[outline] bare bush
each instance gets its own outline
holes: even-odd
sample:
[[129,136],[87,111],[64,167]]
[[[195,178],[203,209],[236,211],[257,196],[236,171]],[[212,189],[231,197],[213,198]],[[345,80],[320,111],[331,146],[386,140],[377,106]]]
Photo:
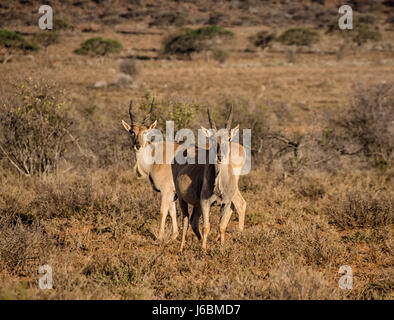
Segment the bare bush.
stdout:
[[212,51],[213,57],[215,60],[222,64],[223,63],[228,59],[229,53],[227,51],[219,49],[217,49]]
[[372,279],[369,283],[364,285],[361,290],[357,298],[364,300],[381,300],[383,299],[392,300],[394,289],[394,272],[391,270],[380,274]]
[[22,174],[28,176],[36,174],[41,175],[48,173],[49,170],[56,169],[58,162],[63,156],[66,150],[67,139],[66,139],[68,130],[71,125],[71,120],[68,116],[65,101],[63,94],[52,85],[47,83],[35,83],[31,80],[23,84],[17,85],[15,96],[8,100],[3,96],[0,102],[0,150],[3,156],[8,160],[9,164],[13,166]]
[[326,136],[331,146],[343,155],[362,155],[368,160],[372,161],[375,165],[386,165],[393,160],[394,140],[394,111],[393,107],[394,103],[394,88],[393,84],[382,84],[369,87],[357,87],[354,95],[349,105],[340,112],[336,111],[336,115],[331,117],[329,125],[326,132]]
[[301,197],[311,199],[312,201],[316,201],[324,196],[326,192],[325,187],[319,180],[310,178],[311,177],[304,177],[297,185],[297,186],[294,191],[296,195],[301,196]]
[[36,221],[24,221],[19,217],[17,217],[13,214],[8,214],[0,216],[0,271],[6,271],[13,274],[24,275],[31,275],[37,272],[36,266],[44,262],[47,255],[46,251],[48,244],[43,227]]
[[35,186],[36,190],[36,195],[31,204],[31,208],[37,211],[37,215],[43,218],[64,217],[68,217],[76,215],[82,215],[91,209],[93,196],[92,195],[93,192],[91,184],[82,177],[65,182],[43,182],[39,183]]
[[323,277],[321,273],[315,271],[308,268],[301,268],[293,263],[289,262],[282,262],[279,266],[270,271],[270,275],[264,292],[264,298],[269,299],[289,299],[293,300],[304,299],[326,299],[327,297],[334,298],[339,298],[339,295],[330,283]]
[[336,20],[328,24],[327,34],[337,34],[341,36],[344,40],[344,45],[347,45],[351,41],[355,43],[359,47],[366,43],[370,41],[374,41],[375,42],[381,40],[382,36],[378,29],[374,29],[370,28],[368,24],[358,23],[354,23],[355,25],[353,29],[349,30],[344,30],[340,29]]
[[33,37],[33,41],[37,43],[38,43],[44,47],[47,47],[54,44],[58,44],[59,42],[60,35],[58,32],[52,31],[42,31],[44,32],[39,32],[34,35]]
[[119,67],[121,72],[129,75],[133,77],[135,77],[139,74],[140,70],[140,67],[138,63],[135,59],[126,59],[122,60]]
[[59,18],[55,18],[53,22],[53,26],[54,30],[73,30],[74,28],[73,24],[67,19]]
[[331,205],[327,207],[326,212],[331,222],[332,223],[343,229],[347,228],[368,227],[377,227],[394,224],[394,203],[392,195],[388,193],[383,193],[375,195],[371,192],[349,191],[348,193],[342,196],[337,196],[331,201]]
[[153,21],[149,23],[150,28],[151,27],[165,27],[172,26],[181,27],[188,24],[192,24],[193,21],[191,19],[188,15],[187,13],[177,12],[167,12],[165,13],[159,14],[153,17]]
[[261,31],[251,36],[247,39],[256,47],[258,47],[264,50],[266,48],[270,45],[270,44],[275,38],[275,34],[271,33],[267,31]]

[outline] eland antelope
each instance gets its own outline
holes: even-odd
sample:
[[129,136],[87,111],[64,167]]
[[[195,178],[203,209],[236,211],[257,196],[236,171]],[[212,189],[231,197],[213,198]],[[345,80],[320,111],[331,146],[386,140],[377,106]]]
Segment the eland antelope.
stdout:
[[[131,125],[122,120],[123,127],[129,132],[136,154],[136,164],[134,168],[138,177],[149,179],[153,189],[161,194],[160,219],[160,228],[158,240],[162,241],[164,237],[165,225],[166,218],[169,210],[172,221],[172,235],[171,239],[174,240],[178,235],[178,231],[175,200],[176,201],[175,187],[173,177],[173,170],[177,171],[177,166],[172,166],[170,161],[166,161],[167,154],[166,149],[169,148],[177,149],[178,143],[161,141],[157,142],[148,142],[147,135],[156,127],[157,121],[152,124],[148,125],[154,106],[153,100],[148,114],[141,124],[134,120],[132,109],[133,104],[131,100],[129,108],[129,113]],[[161,153],[163,161],[160,163],[153,162],[153,163],[147,161],[145,155],[149,152]]]
[[[176,190],[183,216],[183,230],[182,235],[181,252],[184,246],[189,223],[188,204],[193,205],[192,226],[193,230],[200,239],[198,228],[199,218],[202,213],[203,219],[203,225],[202,248],[206,249],[208,235],[210,230],[209,215],[211,206],[216,204],[221,206],[221,216],[218,236],[220,236],[222,248],[224,244],[224,237],[227,226],[232,213],[231,204],[232,202],[239,216],[239,228],[241,232],[244,227],[244,221],[246,206],[246,202],[242,196],[238,188],[238,184],[240,172],[245,162],[245,154],[243,146],[237,143],[231,141],[238,133],[238,126],[231,130],[232,114],[232,107],[231,107],[225,128],[218,130],[208,108],[208,117],[210,125],[210,130],[202,127],[203,132],[214,145],[208,149],[205,149],[206,164],[188,164],[179,169],[175,177],[174,177]],[[214,163],[209,163],[209,155],[210,149],[215,148],[214,153],[216,156]]]

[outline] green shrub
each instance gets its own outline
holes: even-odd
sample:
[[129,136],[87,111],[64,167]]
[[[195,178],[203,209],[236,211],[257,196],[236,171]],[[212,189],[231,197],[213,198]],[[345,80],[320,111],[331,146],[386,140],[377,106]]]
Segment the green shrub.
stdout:
[[275,35],[266,31],[261,31],[254,35],[249,37],[249,41],[255,46],[264,49],[275,39]]
[[77,49],[73,52],[80,55],[88,55],[88,54],[97,56],[101,56],[105,55],[109,53],[118,53],[123,49],[122,45],[119,41],[111,39],[104,39],[100,37],[94,37],[96,38],[91,38],[82,43],[80,48]]
[[38,33],[33,36],[33,41],[45,47],[47,47],[50,45],[59,43],[59,40],[60,36],[57,32],[51,31],[43,31]]
[[287,30],[278,37],[277,41],[278,41],[283,44],[288,45],[305,46],[309,46],[320,41],[318,32],[305,28],[292,28]]
[[228,36],[233,37],[234,33],[222,27],[218,26],[206,26],[208,27],[203,27],[195,29],[188,29],[188,34],[197,37],[203,37],[212,38],[216,36]]
[[0,46],[4,47],[8,49],[16,49],[26,51],[35,51],[39,49],[39,48],[36,44],[32,43],[27,40],[21,35],[15,32],[10,31],[2,29],[0,29]]
[[353,21],[353,29],[345,29],[343,30],[339,28],[338,23],[335,21],[329,25],[326,33],[330,34],[334,34],[334,33],[338,34],[346,40],[350,40],[360,46],[369,41],[377,41],[381,40],[381,35],[378,30],[374,30],[369,27],[365,24],[359,23]]
[[157,101],[151,94],[146,94],[141,102],[140,107],[144,114],[147,114],[151,108],[152,104],[154,104],[154,110],[151,119],[153,121],[158,120],[159,127],[164,128],[166,127],[166,121],[174,121],[175,132],[180,129],[190,127],[195,114],[196,110],[195,106],[188,103],[177,101]]
[[53,21],[53,29],[56,30],[65,30],[72,29],[74,28],[72,24],[69,20],[65,19],[56,19],[56,17]]
[[181,27],[185,25],[190,24],[190,21],[187,15],[188,14],[176,12],[169,12],[154,17],[154,19],[150,24],[150,26],[162,27],[165,26],[173,25],[177,27]]
[[67,111],[63,94],[52,86],[46,83],[35,83],[31,80],[26,83],[17,86],[16,95],[10,98],[1,97],[0,102],[0,153],[7,159],[9,164],[16,168],[20,173],[28,176],[36,174],[42,175],[55,168],[58,162],[62,157],[66,150],[66,138],[67,130],[71,124],[71,120],[67,115]]
[[360,23],[364,24],[373,25],[377,23],[378,23],[380,18],[378,16],[370,14],[363,14],[365,15],[361,15],[358,20],[359,20]]
[[352,38],[352,41],[356,43],[359,46],[369,41],[378,41],[381,39],[381,35],[379,31],[370,29],[367,25],[361,24],[360,24],[354,29],[353,29],[354,34]]
[[177,130],[188,127],[194,115],[194,107],[188,104],[179,102],[176,102],[172,104],[172,110],[170,111],[169,118],[170,120],[174,121],[175,129],[176,130]]
[[229,55],[227,51],[219,49],[217,49],[212,51],[213,57],[214,59],[220,63],[224,63],[227,59]]
[[207,49],[212,49],[214,45],[212,40],[216,38],[230,38],[234,37],[234,33],[219,26],[208,26],[195,29],[183,29],[165,39],[164,42],[164,53],[172,55],[185,55],[190,56],[190,54],[196,52],[200,52]]

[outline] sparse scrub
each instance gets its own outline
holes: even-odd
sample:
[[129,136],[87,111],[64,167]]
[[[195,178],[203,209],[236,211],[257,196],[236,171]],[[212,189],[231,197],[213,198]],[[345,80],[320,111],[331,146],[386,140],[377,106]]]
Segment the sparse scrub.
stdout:
[[44,228],[36,221],[32,222],[27,221],[27,222],[15,217],[12,213],[4,213],[0,217],[0,271],[6,271],[12,274],[16,274],[30,276],[37,272],[36,266],[41,263],[45,263],[45,259],[50,245],[44,232]]
[[328,27],[326,34],[337,34],[341,36],[344,40],[344,45],[349,41],[355,43],[359,47],[368,42],[372,41],[376,42],[381,40],[382,36],[379,30],[370,28],[367,24],[361,23],[357,21],[353,21],[353,29],[349,30],[350,29],[341,30],[338,25],[338,21],[333,21]]
[[330,144],[339,152],[344,155],[361,155],[374,164],[389,165],[393,158],[394,142],[393,133],[394,109],[392,108],[394,101],[394,88],[392,84],[384,84],[367,87],[360,87],[356,88],[355,93],[349,105],[343,109],[343,111],[331,117],[329,126],[327,129],[326,134]]
[[[6,55],[0,66],[0,145],[6,153],[0,149],[0,299],[384,299],[393,300],[394,204],[393,128],[392,55],[393,30],[387,24],[379,26],[383,41],[341,63],[335,63],[335,49],[347,42],[346,50],[360,47],[349,38],[329,37],[320,32],[333,19],[338,26],[338,7],[331,1],[315,1],[306,8],[306,4],[286,1],[226,1],[218,3],[190,0],[185,4],[161,2],[90,0],[62,1],[64,18],[79,24],[75,29],[85,30],[81,22],[94,25],[89,31],[127,44],[127,51],[104,58],[82,59],[71,52],[89,36],[68,28],[38,32],[47,35],[58,32],[62,38],[58,44],[34,55],[31,50],[0,48],[0,55]],[[158,120],[157,128],[164,134],[167,120],[175,120],[175,132],[184,127],[197,131],[201,126],[208,127],[207,110],[209,106],[218,127],[223,127],[231,104],[234,110],[233,125],[239,125],[241,143],[245,129],[251,129],[252,166],[248,175],[240,177],[239,188],[247,203],[244,232],[239,233],[238,216],[234,209],[226,233],[226,242],[222,252],[215,238],[219,233],[220,207],[212,207],[211,230],[206,253],[201,251],[201,242],[191,232],[183,252],[179,252],[181,238],[171,240],[171,218],[167,218],[163,244],[157,241],[160,222],[160,193],[153,191],[148,179],[139,179],[134,169],[136,153],[120,121],[127,120],[130,99],[134,101],[135,121],[140,122],[154,104],[153,120]],[[224,26],[235,26],[236,39],[229,35],[189,34],[193,46],[201,46],[197,61],[177,61],[161,54],[160,42],[178,21],[171,9],[184,11],[193,24],[217,31],[217,27],[207,27],[210,22]],[[31,42],[37,29],[37,11],[20,4],[34,1],[21,0],[17,8],[8,0],[0,4],[0,26],[19,31]],[[297,26],[301,21],[321,35],[321,43],[314,48],[293,45],[286,47],[269,38],[274,31]],[[373,6],[380,1],[358,1],[357,5],[381,22],[391,15],[389,1],[382,2],[383,12]],[[45,263],[53,268],[53,290],[40,290],[38,268]],[[339,269],[342,265],[352,266],[354,278],[352,290],[338,289]],[[34,73],[58,83],[46,91],[45,82],[26,82]],[[41,156],[47,169],[42,170],[39,160],[30,175],[20,165],[34,163]],[[297,59],[298,52],[305,52],[297,65],[284,64],[283,57],[290,48],[289,60]],[[262,52],[246,37],[267,29],[255,43],[268,49]],[[142,28],[156,19],[164,28]],[[57,161],[50,161],[56,152],[55,142],[60,144]],[[224,65],[219,65],[223,53],[231,55]],[[181,232],[181,214],[177,203],[177,223]],[[354,7],[354,28],[360,14]],[[103,26],[111,22],[122,23],[114,28]],[[92,88],[91,83],[101,83],[102,89]],[[26,88],[14,87],[13,83],[23,83]],[[356,90],[350,89],[357,82]]]
[[228,52],[220,49],[212,50],[213,58],[220,63],[224,63],[227,59],[229,55]]
[[150,24],[150,26],[161,27],[166,27],[171,25],[178,27],[182,27],[186,25],[191,23],[190,19],[186,13],[172,12],[167,12],[169,13],[164,13],[160,15],[155,16]]
[[154,111],[151,118],[153,120],[158,120],[159,126],[164,129],[166,126],[166,121],[174,121],[175,131],[184,128],[190,128],[192,120],[195,114],[195,106],[181,101],[158,101],[151,95],[147,94],[141,102],[140,109],[146,114],[150,109],[153,103],[154,105]]
[[36,215],[48,219],[60,217],[82,216],[90,211],[93,205],[93,189],[91,184],[87,182],[82,178],[74,178],[69,181],[56,183],[57,182],[44,182],[38,183],[35,187],[36,196],[31,204],[31,208],[37,210]]
[[23,36],[15,32],[10,31],[2,29],[0,29],[0,46],[1,46],[9,50],[20,50],[25,52],[30,51],[37,51],[39,48],[36,44],[32,43],[24,38]]
[[372,227],[374,228],[394,224],[394,203],[392,195],[389,193],[384,193],[373,195],[372,192],[348,191],[343,195],[332,199],[332,204],[325,210],[330,220],[330,222],[343,229],[350,228],[361,228]]
[[120,66],[120,71],[133,77],[135,77],[139,74],[140,70],[140,67],[135,59],[125,59],[121,61]]
[[264,50],[265,49],[266,49],[275,38],[275,36],[274,34],[267,31],[261,31],[256,34],[248,38],[251,43],[256,47],[258,47]]
[[374,30],[368,27],[367,25],[363,24],[358,24],[354,31],[355,33],[353,37],[352,36],[352,41],[356,43],[359,47],[369,41],[377,41],[381,40],[381,35],[379,31],[378,30]]
[[14,167],[22,174],[28,176],[36,174],[41,175],[48,173],[51,170],[55,170],[59,160],[63,157],[66,150],[66,141],[67,131],[71,124],[71,120],[68,116],[65,101],[61,92],[56,90],[52,85],[45,83],[35,83],[31,80],[28,82],[17,85],[17,89],[15,96],[8,100],[4,97],[0,103],[0,150],[2,154],[8,161],[9,165]]
[[74,53],[81,55],[103,56],[112,53],[118,53],[122,50],[123,46],[119,41],[111,39],[104,39],[100,37],[91,38],[82,43],[80,48],[76,49]]
[[280,36],[274,39],[284,45],[290,46],[289,50],[286,53],[286,58],[289,63],[296,63],[297,59],[296,50],[291,47],[296,47],[297,51],[302,47],[308,47],[320,41],[320,36],[316,31],[305,28],[291,28],[282,33]]
[[316,180],[306,177],[304,177],[299,183],[299,185],[295,191],[296,194],[303,197],[308,198],[312,200],[317,200],[322,198],[325,194],[326,193],[324,185],[318,181],[314,181]]
[[[232,103],[234,106],[234,110],[238,115],[237,119],[234,119],[234,124],[239,124],[241,128],[249,128],[253,134],[251,149],[253,155],[253,159],[257,162],[261,160],[266,161],[270,156],[270,151],[268,137],[272,129],[272,123],[269,118],[268,114],[269,112],[265,106],[255,106],[251,105],[247,102],[241,101],[225,101],[224,103],[227,109]],[[213,111],[213,116],[217,117],[214,112]],[[218,119],[220,119],[221,113],[220,115]]]
[[297,61],[297,56],[295,50],[289,49],[286,53],[286,60],[290,63],[296,63]]
[[129,262],[124,261],[120,261],[116,263],[112,263],[108,260],[107,263],[103,265],[91,266],[86,267],[82,272],[86,275],[95,277],[99,281],[101,281],[110,286],[115,288],[120,286],[124,286],[131,285],[135,282],[136,275],[134,270],[132,266]]
[[360,291],[358,298],[364,300],[393,300],[394,284],[394,275],[392,270],[379,274],[372,279],[370,283],[364,285]]
[[360,16],[358,20],[361,23],[365,25],[375,25],[379,20],[379,19],[376,15],[370,14],[367,14]]
[[233,38],[234,36],[233,32],[229,31],[222,27],[218,26],[208,26],[195,29],[183,29],[172,35],[166,38],[163,43],[163,53],[170,55],[186,56],[190,58],[191,54],[203,51],[208,49],[212,49],[215,47],[215,43],[219,39],[223,40]]
[[33,41],[45,47],[47,47],[51,45],[59,43],[60,35],[59,33],[52,31],[43,31],[38,33],[33,36]]
[[57,31],[60,30],[72,30],[74,27],[72,23],[67,19],[57,18],[56,17],[53,21],[53,30]]
[[310,299],[318,300],[325,299],[329,296],[333,299],[339,298],[339,294],[327,280],[323,277],[321,273],[315,271],[308,268],[299,268],[294,262],[288,261],[284,261],[276,268],[271,271],[264,292],[264,298],[267,299],[293,300]]
[[216,13],[211,13],[208,20],[207,20],[205,24],[210,25],[229,26],[231,23],[231,18],[229,15],[221,13],[215,12]]
[[316,43],[320,40],[319,34],[315,31],[305,28],[292,28],[287,30],[279,36],[276,40],[283,44],[291,46],[293,45],[298,46],[309,46]]
[[391,26],[392,29],[394,26],[394,14],[392,13],[388,15],[385,21],[387,24]]
[[117,127],[115,123],[107,124],[93,122],[88,124],[84,123],[86,127],[80,131],[80,136],[75,138],[79,145],[79,150],[70,149],[71,154],[67,157],[68,159],[72,158],[72,162],[78,164],[78,166],[89,168],[92,166],[97,167],[105,167],[113,165],[124,165],[133,160],[133,153],[130,153],[130,142],[129,137],[122,135],[121,127]]

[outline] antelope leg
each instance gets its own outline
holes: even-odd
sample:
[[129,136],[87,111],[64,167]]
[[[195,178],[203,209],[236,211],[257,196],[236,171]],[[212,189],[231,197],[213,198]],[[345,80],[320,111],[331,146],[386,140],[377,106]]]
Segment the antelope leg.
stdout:
[[173,228],[173,233],[171,237],[171,240],[175,240],[177,237],[179,233],[178,232],[177,220],[176,213],[176,206],[175,201],[172,201],[169,206],[170,215],[172,220]]
[[180,250],[182,252],[183,249],[185,245],[187,232],[188,231],[189,223],[189,218],[188,207],[187,203],[180,199],[179,198],[179,203],[182,213],[183,220],[182,233],[182,238]]
[[232,200],[232,202],[238,214],[239,224],[239,228],[240,232],[242,232],[244,228],[244,223],[246,207],[246,202],[238,189]]

